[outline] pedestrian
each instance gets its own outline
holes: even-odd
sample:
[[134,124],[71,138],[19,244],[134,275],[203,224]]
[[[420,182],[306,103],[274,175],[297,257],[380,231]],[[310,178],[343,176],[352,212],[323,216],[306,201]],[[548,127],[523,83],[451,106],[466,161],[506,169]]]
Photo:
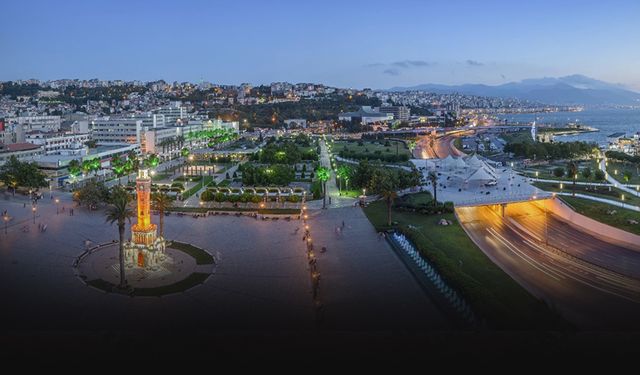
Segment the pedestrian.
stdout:
[[26,203],[23,203],[23,208],[26,208]]
[[345,226],[345,223],[343,219],[342,224],[342,228],[346,227]]

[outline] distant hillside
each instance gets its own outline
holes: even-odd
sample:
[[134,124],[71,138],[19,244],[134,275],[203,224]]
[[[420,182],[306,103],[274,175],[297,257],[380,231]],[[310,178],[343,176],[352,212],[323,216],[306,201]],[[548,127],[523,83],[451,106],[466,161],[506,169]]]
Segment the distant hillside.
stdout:
[[640,105],[640,93],[629,90],[621,86],[594,79],[581,75],[573,75],[556,78],[527,79],[519,82],[515,82],[494,86],[479,84],[450,85],[430,84],[425,84],[409,87],[394,87],[388,91],[404,91],[419,90],[440,93],[459,93],[472,95],[515,98],[551,104],[568,105],[576,104],[587,105]]

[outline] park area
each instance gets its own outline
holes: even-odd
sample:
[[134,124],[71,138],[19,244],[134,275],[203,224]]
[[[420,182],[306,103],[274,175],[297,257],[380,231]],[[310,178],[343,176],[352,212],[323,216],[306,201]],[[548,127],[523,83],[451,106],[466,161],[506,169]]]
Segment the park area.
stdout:
[[[397,229],[408,236],[427,260],[432,262],[453,288],[462,294],[471,304],[476,314],[480,315],[489,327],[497,329],[540,329],[545,328],[562,329],[567,327],[565,322],[557,316],[542,302],[536,299],[491,261],[472,241],[466,234],[453,213],[432,214],[428,215],[407,210],[406,203],[403,211],[393,208],[392,219],[395,223],[391,229],[387,225],[387,209],[384,201],[375,201],[365,208],[365,213],[377,230]],[[430,201],[427,194],[422,193],[411,200],[415,202],[417,209]],[[450,225],[439,225],[444,218]]]
[[576,197],[562,196],[561,199],[577,212],[583,215],[603,223],[640,236],[640,212],[613,206],[607,204]]
[[341,157],[349,159],[362,160],[360,159],[377,160],[393,163],[398,162],[407,162],[411,157],[411,153],[405,141],[389,140],[370,141],[354,140],[350,141],[335,141],[332,145],[333,150]]

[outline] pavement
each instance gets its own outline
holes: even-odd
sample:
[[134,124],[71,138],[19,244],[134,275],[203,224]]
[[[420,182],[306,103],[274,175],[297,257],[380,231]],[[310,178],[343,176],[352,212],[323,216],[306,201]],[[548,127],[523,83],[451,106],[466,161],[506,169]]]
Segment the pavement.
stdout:
[[[60,199],[58,216],[55,201],[45,198],[39,202],[35,225],[27,197],[6,195],[0,201],[0,210],[7,209],[11,218],[7,235],[0,231],[0,284],[5,286],[0,292],[0,298],[6,302],[0,312],[1,321],[10,322],[13,332],[46,330],[96,332],[101,331],[186,333],[201,332],[279,331],[312,333],[325,328],[317,323],[304,244],[300,239],[302,221],[264,220],[230,215],[199,218],[173,215],[165,217],[166,238],[194,244],[211,252],[219,261],[216,271],[204,284],[184,292],[160,298],[130,297],[104,293],[83,284],[75,275],[72,263],[87,247],[112,241],[118,237],[117,227],[105,223],[104,212],[75,207],[75,216],[68,215],[72,202],[69,194],[53,194]],[[350,207],[312,211],[310,222],[315,240],[330,250],[318,259],[322,276],[321,292],[326,301],[326,330],[366,330],[370,332],[400,329],[409,331],[441,329],[443,320],[409,273],[385,242],[381,241],[360,209]],[[343,237],[335,238],[333,225],[340,218],[349,223]],[[47,224],[46,232],[39,232],[37,224]],[[159,218],[154,215],[151,220],[156,224]],[[128,222],[125,234],[131,230]],[[21,231],[26,225],[28,232]]]
[[[324,306],[324,315],[323,328],[335,330],[394,330],[413,331],[446,329],[449,325],[442,313],[436,309],[431,301],[386,241],[377,234],[360,207],[345,207],[310,212],[309,227],[318,258],[317,265],[321,275],[320,288],[320,299]],[[327,251],[323,253],[317,251],[325,246]]]

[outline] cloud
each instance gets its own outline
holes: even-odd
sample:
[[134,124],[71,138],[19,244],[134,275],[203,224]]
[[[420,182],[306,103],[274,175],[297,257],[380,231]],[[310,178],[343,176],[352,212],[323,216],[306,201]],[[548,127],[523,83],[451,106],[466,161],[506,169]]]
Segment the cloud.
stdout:
[[464,62],[469,66],[475,66],[475,67],[479,66],[483,66],[484,64],[478,61],[469,59]]
[[376,67],[380,67],[386,65],[382,63],[371,63],[370,64],[366,64],[363,66],[369,68]]
[[397,61],[392,63],[391,65],[402,68],[419,67],[425,67],[435,65],[435,63],[430,62],[422,60],[404,60],[402,61]]
[[390,69],[386,69],[381,73],[393,76],[397,76],[400,75],[400,71],[398,69],[388,68]]

